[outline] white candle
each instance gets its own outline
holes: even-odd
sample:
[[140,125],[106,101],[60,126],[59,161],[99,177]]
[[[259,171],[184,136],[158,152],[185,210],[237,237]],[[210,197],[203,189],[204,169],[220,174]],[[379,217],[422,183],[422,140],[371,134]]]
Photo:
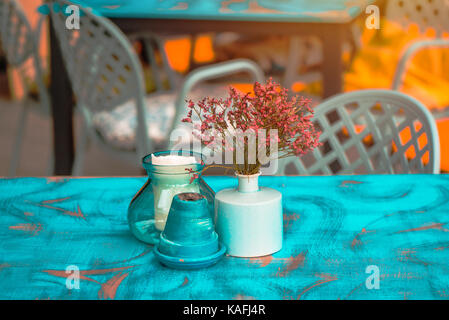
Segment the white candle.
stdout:
[[174,165],[183,165],[196,164],[197,162],[195,157],[191,156],[182,156],[174,155],[162,156],[158,156],[152,155],[152,164],[155,165],[163,165],[167,166]]
[[[199,192],[199,189],[197,185],[188,183],[188,184],[173,185],[167,188],[157,185],[153,185],[155,213],[155,226],[157,230],[163,231],[165,227],[166,222],[169,212],[173,197],[177,194],[185,192]],[[170,166],[189,165],[198,163],[195,157],[191,156],[180,156],[176,155],[160,156],[156,156],[152,155],[152,165]],[[173,171],[180,171],[178,169],[173,168]]]

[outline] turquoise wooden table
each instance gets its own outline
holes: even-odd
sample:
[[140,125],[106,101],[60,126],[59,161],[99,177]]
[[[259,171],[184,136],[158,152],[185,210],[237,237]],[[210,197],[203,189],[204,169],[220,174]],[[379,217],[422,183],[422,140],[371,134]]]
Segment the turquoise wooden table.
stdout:
[[[156,261],[151,247],[134,239],[128,229],[126,218],[127,206],[134,194],[144,182],[145,178],[30,178],[0,179],[0,299],[288,299],[449,299],[449,175],[398,175],[393,176],[275,177],[261,177],[261,184],[275,188],[282,192],[284,208],[284,248],[272,256],[251,259],[226,257],[213,267],[194,271],[178,271],[165,268]],[[76,266],[81,271],[79,288],[67,289],[67,266]],[[234,185],[237,181],[229,177],[206,177],[206,181],[216,190]],[[374,274],[375,267],[379,272],[379,287],[366,286],[367,279]]]
[[163,1],[145,0],[73,0],[72,2],[86,5],[94,8],[103,15],[113,18],[151,18],[205,20],[229,20],[238,21],[243,20],[266,21],[297,22],[341,23],[348,22],[361,13],[367,4],[375,2],[371,0],[336,0],[326,1],[292,0],[283,1],[275,0],[234,0],[211,1],[183,0],[167,0]]

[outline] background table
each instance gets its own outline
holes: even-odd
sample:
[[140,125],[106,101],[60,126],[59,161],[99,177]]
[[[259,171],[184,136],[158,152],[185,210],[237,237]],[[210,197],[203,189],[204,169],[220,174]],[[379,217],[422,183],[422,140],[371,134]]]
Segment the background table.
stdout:
[[[447,299],[449,295],[449,175],[399,175],[395,176],[308,177],[261,177],[261,185],[274,187],[282,192],[284,208],[284,248],[271,256],[250,259],[226,257],[213,267],[194,271],[171,270],[160,265],[155,258],[151,246],[139,242],[131,235],[126,221],[127,207],[133,195],[144,184],[145,178],[28,178],[0,180],[0,299],[281,299]],[[65,269],[70,265],[77,265],[81,271],[80,289],[67,290]],[[367,277],[366,268],[372,264],[380,268],[380,288],[369,290],[365,284]],[[237,184],[232,177],[206,177],[206,181],[216,190]]]
[[[354,19],[364,12],[366,6],[376,0],[339,0],[325,1],[293,0],[284,2],[269,0],[219,1],[173,0],[159,1],[153,0],[113,0],[102,6],[93,4],[100,1],[77,0],[73,3],[89,4],[97,13],[110,18],[126,33],[146,31],[169,34],[196,34],[202,32],[236,32],[241,34],[264,35],[296,35],[317,36],[323,40],[323,59],[322,68],[324,97],[329,97],[340,92],[342,88],[342,44]],[[70,175],[74,154],[71,89],[66,75],[54,32],[51,29],[51,89],[54,139],[55,175]]]

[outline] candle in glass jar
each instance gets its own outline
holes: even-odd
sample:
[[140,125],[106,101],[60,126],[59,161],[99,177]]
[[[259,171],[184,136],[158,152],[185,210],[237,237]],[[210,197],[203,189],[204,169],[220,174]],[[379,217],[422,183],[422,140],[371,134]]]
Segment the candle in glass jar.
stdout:
[[[162,231],[164,230],[173,197],[178,193],[189,192],[199,192],[199,189],[197,185],[188,183],[185,178],[180,177],[179,184],[173,180],[169,183],[153,184],[155,212],[155,226],[157,230]],[[192,156],[180,156],[176,155],[160,156],[156,156],[152,155],[152,164],[157,165],[166,166],[169,171],[171,166],[173,166],[173,173],[179,173],[179,165],[188,165],[197,164],[196,158]],[[185,174],[189,174],[186,171]]]

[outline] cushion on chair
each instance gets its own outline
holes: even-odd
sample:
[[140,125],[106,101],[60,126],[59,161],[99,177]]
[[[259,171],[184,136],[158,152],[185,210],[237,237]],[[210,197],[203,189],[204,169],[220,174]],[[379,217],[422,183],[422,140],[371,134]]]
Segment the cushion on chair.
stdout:
[[[135,140],[137,121],[137,112],[134,101],[128,101],[128,102],[116,108],[112,111],[104,111],[97,113],[93,116],[93,123],[96,130],[104,141],[108,144],[117,149],[132,151],[136,149]],[[149,96],[145,98],[146,118],[149,138],[156,143],[161,143],[165,138],[164,132],[167,132],[175,113],[175,101],[176,95],[168,93]]]
[[[128,102],[115,108],[113,111],[104,111],[96,113],[93,117],[93,124],[96,130],[104,142],[117,149],[131,151],[136,150],[136,138],[137,116],[134,101],[128,101]],[[169,129],[175,115],[175,102],[177,97],[175,93],[160,93],[147,96],[145,100],[146,104],[146,118],[148,131],[148,135],[154,144],[162,144],[168,140],[169,136]],[[217,97],[215,98],[225,97],[227,93],[227,88],[222,85],[213,85],[204,86],[204,85],[192,91],[187,98],[197,101],[206,96]],[[184,124],[180,123],[175,128],[181,127]],[[188,110],[186,105],[186,115]]]

